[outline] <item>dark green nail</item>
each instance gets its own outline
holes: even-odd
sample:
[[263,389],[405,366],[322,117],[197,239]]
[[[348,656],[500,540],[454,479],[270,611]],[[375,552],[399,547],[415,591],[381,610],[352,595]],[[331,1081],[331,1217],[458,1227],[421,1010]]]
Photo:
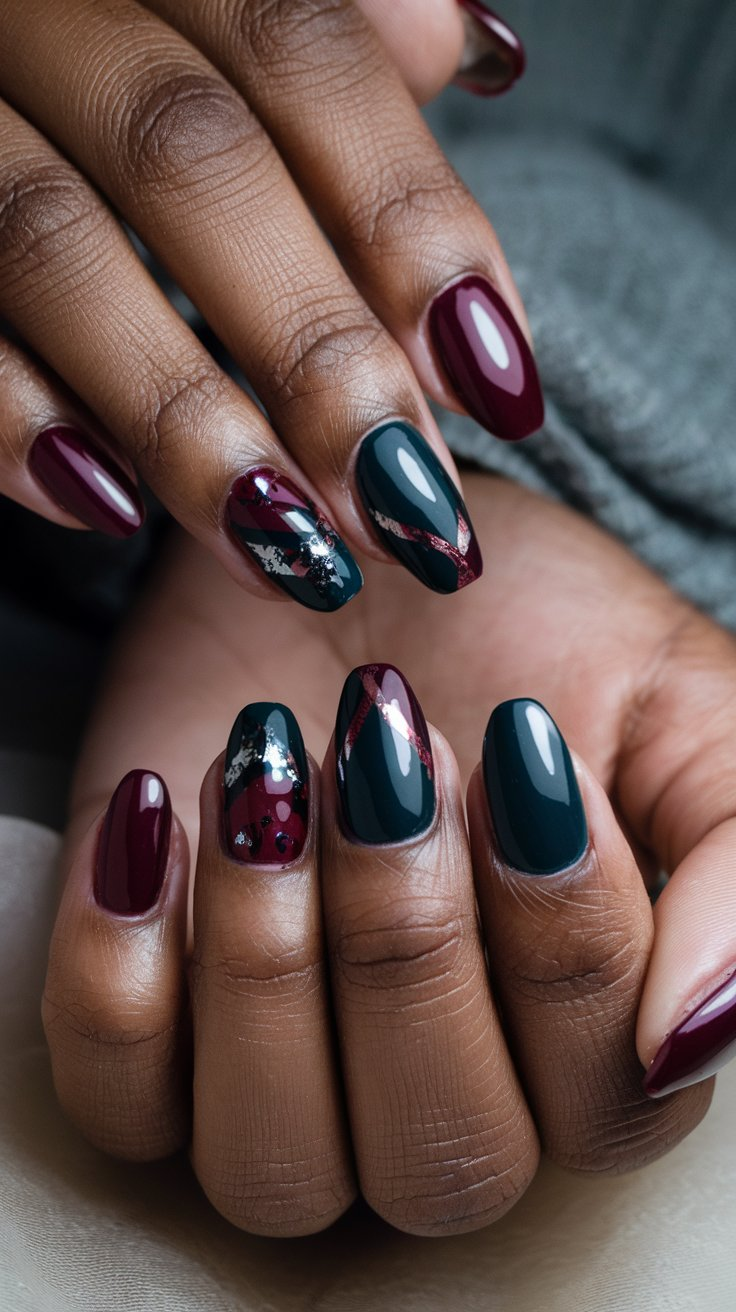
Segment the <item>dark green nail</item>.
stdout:
[[514,699],[500,704],[491,715],[484,742],[483,769],[486,790],[498,846],[508,864],[528,874],[544,875],[557,873],[576,863],[585,852],[588,842],[588,830],[581,797],[570,755],[562,735],[544,707],[531,699]]
[[345,830],[361,843],[372,844],[399,843],[422,833],[430,825],[435,809],[434,771],[427,726],[419,704],[409,684],[392,665],[376,664],[362,666],[353,671],[346,680],[338,709],[336,727],[336,761],[338,790]]
[[476,580],[482,572],[481,553],[465,506],[457,489],[432,449],[422,436],[408,424],[394,421],[373,431],[362,442],[357,461],[356,477],[359,494],[379,539],[396,558],[429,588],[441,593],[452,593]]

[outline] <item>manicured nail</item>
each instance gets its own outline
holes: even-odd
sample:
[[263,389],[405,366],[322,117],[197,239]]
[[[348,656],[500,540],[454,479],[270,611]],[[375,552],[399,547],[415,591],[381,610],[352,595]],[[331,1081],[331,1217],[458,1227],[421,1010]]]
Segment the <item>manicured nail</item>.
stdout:
[[665,1040],[647,1071],[644,1080],[644,1090],[650,1097],[657,1098],[711,1077],[736,1055],[736,971],[729,978],[709,995]]
[[505,301],[484,276],[472,274],[452,283],[435,297],[430,310],[430,330],[436,352],[459,399],[469,413],[496,437],[506,440],[518,440],[540,429],[544,419],[544,404],[535,361],[528,343]]
[[281,866],[296,859],[304,847],[308,825],[309,771],[303,739],[294,715],[286,706],[269,701],[247,705],[236,719],[226,747],[224,781],[224,835],[227,851],[238,862]]
[[139,915],[151,909],[159,898],[168,858],[171,823],[171,804],[165,783],[156,773],[134,769],[123,778],[110,801],[100,836],[95,873],[95,895],[98,902],[106,910],[125,916]]
[[402,842],[423,832],[429,826],[435,811],[434,771],[429,737],[423,713],[409,684],[395,667],[384,663],[360,666],[347,677],[338,709],[336,727],[336,760],[337,784],[345,830],[357,841],[370,845]]
[[35,440],[29,454],[29,470],[61,509],[74,516],[90,528],[118,538],[127,538],[139,530],[145,519],[145,511],[137,486],[109,454],[75,429],[61,425],[45,429]]
[[322,612],[335,611],[351,600],[362,587],[363,579],[360,569],[345,544],[324,516],[288,477],[269,467],[258,467],[237,478],[229,494],[226,513],[230,532],[236,542],[260,567],[273,582],[304,606]]
[[526,66],[525,50],[520,39],[507,23],[478,0],[457,0],[463,11],[466,39],[462,62],[453,83],[477,95],[488,97],[505,93],[522,75]]
[[424,438],[407,423],[394,421],[371,432],[361,443],[356,469],[357,486],[364,506],[380,539],[391,553],[428,587],[440,593],[452,593],[475,581],[482,573],[482,558],[467,510],[456,487]]
[[483,748],[483,774],[495,834],[501,854],[510,866],[531,875],[547,875],[559,872],[576,863],[586,850],[588,839],[587,823],[573,766],[565,741],[547,711],[537,701],[517,698],[500,704],[490,717]]

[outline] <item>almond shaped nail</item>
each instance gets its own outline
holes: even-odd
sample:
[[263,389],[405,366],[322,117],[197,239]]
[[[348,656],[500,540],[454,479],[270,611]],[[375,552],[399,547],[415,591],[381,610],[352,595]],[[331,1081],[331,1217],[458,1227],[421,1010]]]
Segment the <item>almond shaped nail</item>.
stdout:
[[714,1075],[736,1055],[736,971],[727,980],[716,988],[665,1040],[648,1069],[644,1079],[644,1090],[650,1097],[657,1098],[702,1081]]
[[520,38],[504,20],[478,0],[457,0],[465,16],[466,42],[462,62],[454,81],[456,85],[479,96],[490,97],[502,94],[509,90],[524,73],[526,65],[526,55]]
[[168,860],[172,815],[170,799],[165,783],[159,775],[146,770],[132,770],[121,780],[110,801],[100,835],[96,862],[94,891],[98,904],[106,910],[124,916],[140,915],[151,909],[159,899]]
[[528,343],[506,302],[485,277],[472,273],[452,283],[436,296],[430,308],[429,324],[434,347],[447,376],[463,406],[481,425],[498,438],[516,441],[538,430],[544,422],[544,403],[535,360]]
[[480,548],[467,510],[458,490],[433,450],[419,432],[405,422],[393,421],[375,429],[362,440],[356,467],[356,482],[361,499],[378,537],[390,552],[426,586],[439,593],[451,594],[480,578],[483,568]]
[[309,818],[309,770],[303,739],[295,717],[287,706],[270,702],[251,703],[241,711],[234,724],[226,748],[224,778],[224,835],[226,848],[232,858],[240,862],[280,866],[295,860],[304,848]]
[[226,510],[229,532],[236,543],[278,587],[307,608],[324,612],[333,612],[351,600],[364,584],[361,571],[344,542],[322,513],[291,479],[271,467],[262,466],[248,471],[236,480],[229,493]]
[[58,425],[46,429],[37,436],[30,450],[28,461],[30,471],[61,509],[72,515],[90,528],[118,538],[126,538],[134,534],[145,521],[145,511],[137,486],[110,455],[85,435],[70,426]]

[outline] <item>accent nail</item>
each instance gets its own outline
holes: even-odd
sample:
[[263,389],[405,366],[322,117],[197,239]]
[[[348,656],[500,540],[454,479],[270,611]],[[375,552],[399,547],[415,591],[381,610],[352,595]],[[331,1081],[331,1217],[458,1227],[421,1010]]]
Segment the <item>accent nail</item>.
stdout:
[[409,684],[395,667],[385,664],[371,664],[356,668],[346,679],[338,709],[336,725],[336,761],[337,783],[345,831],[357,841],[370,845],[402,842],[422,833],[431,823],[435,808],[434,769],[427,726],[420,706]]
[[359,494],[379,538],[392,554],[429,588],[444,594],[452,593],[475,581],[481,575],[483,566],[480,550],[467,510],[455,485],[425,439],[408,423],[393,421],[375,430],[365,437],[360,447],[356,469],[356,477]]
[[509,90],[525,71],[526,57],[522,42],[508,24],[479,0],[457,0],[463,11],[466,39],[462,62],[453,83],[458,86],[477,95],[487,97],[499,95]]
[[112,796],[101,831],[96,862],[94,891],[97,902],[106,910],[125,916],[139,915],[151,909],[160,895],[168,858],[171,824],[171,805],[166,785],[159,775],[145,770],[133,770],[124,777]]
[[736,971],[720,985],[666,1038],[648,1069],[644,1079],[644,1091],[652,1098],[662,1097],[674,1091],[702,1081],[712,1076],[736,1056]]
[[527,874],[546,875],[557,873],[576,863],[585,852],[588,842],[588,829],[581,797],[570,755],[561,733],[544,707],[531,699],[514,699],[500,704],[491,715],[483,745],[483,774],[494,830],[501,854],[509,865]]
[[127,538],[136,532],[145,521],[145,510],[136,484],[110,455],[87,437],[71,427],[58,425],[47,429],[38,435],[30,450],[28,463],[30,471],[61,509],[74,516],[90,528],[118,538]]
[[270,467],[259,467],[250,470],[236,480],[229,494],[226,511],[230,533],[235,541],[259,566],[274,583],[303,605],[314,610],[325,612],[335,611],[351,600],[362,587],[363,579],[360,569],[343,541],[325,517],[291,479]]
[[227,744],[224,777],[224,835],[227,851],[238,862],[281,866],[295,860],[303,849],[307,834],[309,814],[309,771],[303,739],[294,715],[286,706],[269,701],[247,705],[236,719]]
[[473,273],[455,281],[437,295],[430,309],[430,331],[436,352],[459,399],[469,413],[484,427],[498,438],[516,441],[538,430],[544,422],[544,404],[535,361],[528,343],[505,301],[485,277]]

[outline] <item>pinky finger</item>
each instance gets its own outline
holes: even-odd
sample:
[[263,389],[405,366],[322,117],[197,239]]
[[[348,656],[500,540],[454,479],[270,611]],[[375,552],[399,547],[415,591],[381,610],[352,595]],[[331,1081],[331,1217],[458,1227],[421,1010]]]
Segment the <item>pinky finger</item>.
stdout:
[[10,339],[0,335],[0,492],[51,521],[71,528],[84,526],[120,538],[130,537],[142,524],[146,515],[131,467],[114,457],[100,439],[90,435],[95,426],[89,418],[81,419],[82,408],[64,387]]
[[191,1094],[185,1090],[190,1048],[185,983],[188,847],[181,825],[172,815],[167,789],[158,775],[138,769],[125,776],[114,793],[103,821],[96,821],[85,838],[68,877],[53,935],[43,1004],[43,1018],[57,1094],[66,1113],[94,1145],[111,1154],[128,1160],[149,1161],[168,1155],[183,1146],[189,1138]]

